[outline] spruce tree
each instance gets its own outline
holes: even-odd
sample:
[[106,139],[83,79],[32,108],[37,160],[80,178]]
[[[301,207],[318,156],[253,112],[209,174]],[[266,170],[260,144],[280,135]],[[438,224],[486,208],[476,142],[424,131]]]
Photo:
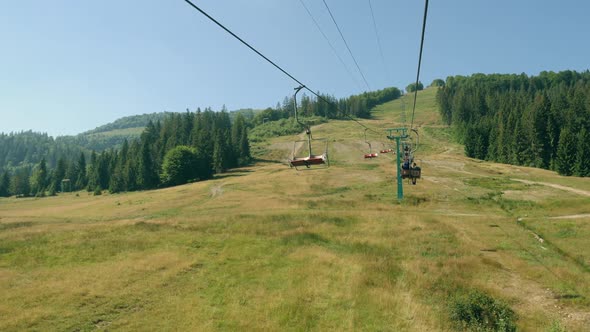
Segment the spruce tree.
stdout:
[[224,170],[224,143],[222,137],[221,138],[219,134],[215,136],[214,146],[213,159],[213,170],[218,174],[223,172]]
[[155,188],[158,184],[158,175],[150,147],[149,142],[142,142],[140,150],[139,160],[138,165],[138,171],[137,182],[140,189],[151,189]]
[[15,195],[19,195],[28,196],[31,194],[30,180],[29,176],[30,170],[25,167],[21,167],[15,171],[11,179],[10,186],[10,192]]
[[577,152],[576,141],[576,137],[571,131],[568,126],[561,131],[558,148],[557,154],[556,165],[557,172],[562,175],[567,175],[565,176],[573,175],[576,159]]
[[97,155],[95,151],[92,151],[90,158],[90,162],[87,169],[87,191],[91,192],[92,191],[98,186],[100,185],[99,181],[98,168],[98,160]]
[[72,179],[70,180],[75,181],[75,187],[77,190],[85,188],[87,184],[87,171],[86,160],[85,156],[83,152],[81,152],[77,162],[76,165],[77,173],[78,175],[76,179]]
[[53,185],[56,190],[61,187],[61,183],[64,178],[65,178],[66,170],[67,166],[65,158],[61,157],[58,160],[56,167],[53,172],[51,181],[51,185]]
[[44,191],[46,190],[49,183],[48,172],[45,158],[42,158],[33,174],[31,178],[31,190],[33,194],[38,195],[43,195]]
[[10,179],[9,175],[7,171],[5,171],[0,178],[0,197],[9,197],[10,195],[9,187],[10,185]]
[[574,170],[574,174],[578,176],[586,177],[590,176],[590,135],[586,129],[587,128],[582,128],[582,129],[577,136],[577,149],[576,160]]

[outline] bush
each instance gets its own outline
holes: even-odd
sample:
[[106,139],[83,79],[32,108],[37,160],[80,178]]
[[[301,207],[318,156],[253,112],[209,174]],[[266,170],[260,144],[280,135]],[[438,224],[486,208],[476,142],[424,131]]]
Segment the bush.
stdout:
[[492,331],[511,332],[516,331],[516,326],[515,322],[517,317],[513,310],[503,302],[494,299],[481,291],[474,290],[466,294],[462,294],[455,297],[450,304],[450,318],[459,330],[484,331]]
[[48,189],[48,195],[51,196],[56,196],[56,191],[55,184],[51,184],[49,188]]
[[102,194],[102,188],[98,185],[97,185],[94,190],[93,194],[95,195],[93,196],[98,196]]
[[445,85],[445,81],[441,79],[434,79],[430,85],[430,87],[444,87]]
[[[416,83],[410,83],[406,88],[406,92],[410,93],[411,92],[415,92],[416,88]],[[419,91],[423,90],[424,87],[422,83],[420,82],[418,82],[417,89]]]
[[566,332],[566,330],[561,324],[559,321],[553,321],[552,323],[547,330],[547,332]]
[[187,183],[191,180],[193,180],[198,177],[199,161],[195,149],[185,146],[176,146],[176,147],[168,151],[165,156],[163,161],[161,179],[164,184],[169,186],[173,186]]

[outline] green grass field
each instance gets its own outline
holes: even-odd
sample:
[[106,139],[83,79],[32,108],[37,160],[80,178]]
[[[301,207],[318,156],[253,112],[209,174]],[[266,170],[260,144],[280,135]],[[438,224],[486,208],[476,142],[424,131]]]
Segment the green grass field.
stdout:
[[[81,192],[39,199],[0,199],[0,331],[71,331],[108,330],[199,331],[230,330],[443,331],[475,327],[459,320],[463,309],[483,298],[512,309],[519,331],[590,331],[590,179],[566,178],[549,171],[479,161],[463,157],[463,147],[451,141],[451,130],[441,124],[434,101],[436,90],[428,89],[419,94],[415,122],[419,128],[421,145],[416,155],[423,169],[423,179],[415,186],[404,184],[405,200],[396,201],[394,155],[381,155],[377,160],[365,161],[362,155],[368,151],[361,127],[351,121],[334,121],[314,127],[314,137],[329,138],[332,167],[322,170],[297,172],[283,164],[299,135],[274,138],[252,147],[263,162],[219,176],[214,180],[160,190],[97,196]],[[369,127],[383,129],[402,125],[402,102],[398,100],[376,107],[373,120],[362,120]],[[375,150],[389,144],[376,134],[367,134]],[[406,122],[411,118],[411,96],[406,96]]]

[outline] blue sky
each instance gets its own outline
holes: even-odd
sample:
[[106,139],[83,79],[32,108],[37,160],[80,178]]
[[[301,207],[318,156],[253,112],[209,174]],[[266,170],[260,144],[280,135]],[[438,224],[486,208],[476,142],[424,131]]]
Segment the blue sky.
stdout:
[[[93,1],[53,0],[0,1],[0,133],[32,129],[54,135],[75,134],[128,115],[209,107],[218,110],[225,104],[228,109],[271,107],[291,93],[296,84],[187,5],[183,0],[113,0]],[[519,73],[536,74],[544,70],[587,70],[590,66],[590,46],[588,42],[590,1],[505,0],[489,1],[459,0],[430,0],[421,80],[428,84],[435,78],[476,73]],[[303,0],[335,47],[354,77],[347,72],[311,20],[299,0],[194,0],[197,4],[311,88],[340,98],[367,90],[321,0]],[[372,90],[391,86],[404,87],[415,78],[424,2],[419,0],[371,0],[386,62],[381,60],[371,18],[368,0],[326,0],[341,28]]]

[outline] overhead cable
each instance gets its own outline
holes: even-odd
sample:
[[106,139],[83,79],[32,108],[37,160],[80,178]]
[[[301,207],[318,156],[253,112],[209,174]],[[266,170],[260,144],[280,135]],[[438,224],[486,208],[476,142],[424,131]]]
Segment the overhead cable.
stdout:
[[317,28],[320,32],[336,56],[351,78],[355,83],[359,89],[361,89],[359,84],[355,77],[354,76],[337,51],[316,20],[309,9],[305,4],[303,0],[299,0],[302,5],[314,23]]
[[386,63],[381,43],[379,35],[377,28],[376,20],[374,15],[374,11],[372,5],[371,0],[368,0],[370,10],[372,18],[373,24],[374,29],[378,45],[378,47],[381,58],[385,71],[385,72],[389,74],[388,65],[387,67]]
[[418,89],[419,80],[423,48],[425,33],[426,23],[427,19],[428,5],[429,0],[425,0],[425,5],[423,21],[420,47],[418,65],[416,80],[414,88],[414,98],[412,114],[411,123],[410,129],[413,129],[414,116],[416,105]]
[[330,16],[338,31],[349,53],[353,60],[369,91],[371,90],[371,89],[359,65],[350,48],[345,38],[344,37],[342,32],[333,15],[328,5],[325,0],[322,0],[325,6],[328,11]]
[[[308,87],[284,69],[268,58],[256,49],[234,33],[212,17],[199,7],[189,0],[183,0],[206,17],[224,30],[242,43],[283,73],[308,91],[319,99],[329,104],[332,104],[338,106],[337,104],[325,98]],[[364,128],[376,133],[378,132],[364,125],[357,120],[346,114],[344,115],[349,118]]]

